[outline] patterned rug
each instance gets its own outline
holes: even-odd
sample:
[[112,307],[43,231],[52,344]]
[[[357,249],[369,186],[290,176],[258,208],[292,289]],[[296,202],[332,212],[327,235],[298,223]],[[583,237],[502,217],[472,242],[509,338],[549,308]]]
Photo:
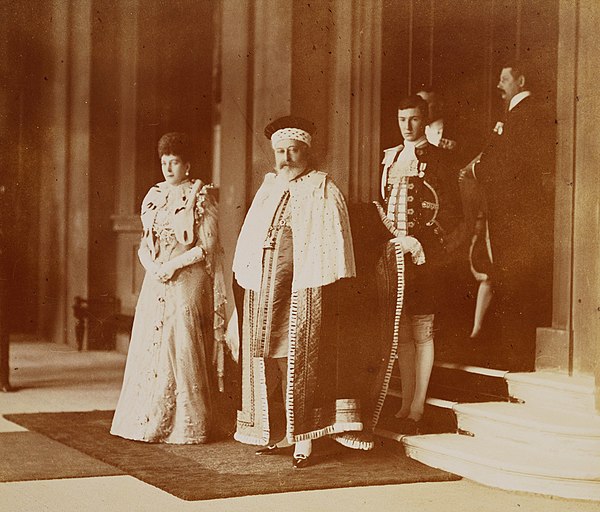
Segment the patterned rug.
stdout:
[[[113,411],[19,414],[5,415],[7,419],[115,468],[113,474],[118,474],[118,470],[185,500],[203,500],[250,495],[345,487],[456,480],[456,476],[424,465],[406,457],[400,445],[391,441],[381,442],[370,452],[347,449],[327,438],[316,440],[313,449],[314,464],[302,470],[293,469],[291,462],[291,451],[285,455],[261,456],[253,455],[256,448],[238,443],[229,438],[202,445],[171,445],[151,444],[125,440],[108,434]],[[37,459],[40,466],[46,463],[43,459]],[[58,444],[57,453],[65,450]]]

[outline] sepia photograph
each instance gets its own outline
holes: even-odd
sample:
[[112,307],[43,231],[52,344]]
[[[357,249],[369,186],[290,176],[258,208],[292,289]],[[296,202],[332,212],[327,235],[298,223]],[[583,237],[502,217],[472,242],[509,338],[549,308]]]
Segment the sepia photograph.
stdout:
[[598,91],[600,4],[597,0],[0,0],[0,153],[0,510],[8,512],[397,511],[440,512],[592,512],[600,509],[600,95]]

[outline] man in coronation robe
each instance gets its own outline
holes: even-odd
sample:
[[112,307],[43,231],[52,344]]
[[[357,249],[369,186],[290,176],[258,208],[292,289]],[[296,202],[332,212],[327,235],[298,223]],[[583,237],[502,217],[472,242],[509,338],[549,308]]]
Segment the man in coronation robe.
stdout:
[[[277,454],[293,444],[293,468],[303,468],[311,463],[312,440],[329,435],[345,446],[352,444],[344,433],[362,429],[358,402],[344,391],[343,379],[338,377],[339,356],[344,350],[335,333],[336,282],[355,276],[355,263],[348,214],[343,195],[328,175],[310,167],[310,152],[314,124],[302,118],[287,116],[276,120],[266,126],[265,135],[271,142],[275,158],[275,170],[267,174],[250,207],[240,233],[234,258],[233,268],[237,282],[245,290],[240,361],[242,366],[242,406],[238,413],[235,439],[244,443],[261,446],[256,455]],[[281,393],[285,412],[285,433],[276,431],[274,404]]]

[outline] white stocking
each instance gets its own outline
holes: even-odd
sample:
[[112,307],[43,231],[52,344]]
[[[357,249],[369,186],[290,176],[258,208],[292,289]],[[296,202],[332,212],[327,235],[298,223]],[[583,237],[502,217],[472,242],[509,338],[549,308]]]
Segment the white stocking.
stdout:
[[310,440],[297,441],[295,444],[294,454],[295,456],[300,455],[310,456],[310,455],[312,451],[312,440],[308,439]]
[[433,315],[415,315],[412,319],[413,335],[415,342],[416,350],[415,367],[415,387],[414,396],[410,408],[409,418],[419,421],[423,414],[427,391],[434,360],[433,325]]
[[410,418],[416,421],[420,420],[423,414],[428,387],[434,360],[433,329],[434,314],[427,315],[403,315],[400,321],[398,359],[402,389],[402,405],[395,417],[402,418]]

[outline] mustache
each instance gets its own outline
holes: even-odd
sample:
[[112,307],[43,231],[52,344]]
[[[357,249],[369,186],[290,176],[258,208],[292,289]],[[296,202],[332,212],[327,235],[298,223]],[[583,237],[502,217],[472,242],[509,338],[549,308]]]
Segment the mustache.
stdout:
[[280,169],[284,167],[296,168],[301,167],[301,166],[292,162],[286,161],[282,161],[284,162],[280,162],[277,167]]

